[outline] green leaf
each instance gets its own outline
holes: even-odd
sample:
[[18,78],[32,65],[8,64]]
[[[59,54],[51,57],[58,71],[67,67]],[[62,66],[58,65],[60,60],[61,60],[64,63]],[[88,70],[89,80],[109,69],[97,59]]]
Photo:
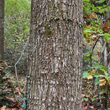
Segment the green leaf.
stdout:
[[105,34],[97,34],[100,36],[105,36]]
[[92,101],[95,101],[96,99],[97,98],[92,98]]
[[90,2],[90,0],[83,0],[83,2]]
[[98,93],[101,94],[105,93],[105,92],[104,88],[103,90]]
[[84,98],[85,101],[88,101],[88,98]]
[[99,99],[103,99],[104,97],[105,96],[100,96]]
[[101,83],[100,81],[95,81],[95,85],[97,85]]
[[93,91],[93,90],[89,90],[89,91],[92,95]]
[[21,100],[27,100],[27,98],[25,97]]
[[97,3],[102,3],[106,0],[98,0]]
[[108,42],[110,41],[110,34],[106,33],[105,34],[105,41]]
[[101,76],[97,74],[93,74],[93,76],[97,78]]
[[108,75],[108,74],[105,70],[104,72],[107,77]]
[[83,74],[83,78],[86,78],[88,75],[89,77],[89,75],[88,71],[84,71]]
[[85,29],[87,30],[84,30],[84,32],[90,32],[88,33],[92,32],[90,33],[96,33],[96,31],[93,31],[89,29]]
[[104,67],[103,65],[97,65],[92,67],[90,68],[93,68],[100,69]]
[[26,104],[25,102],[23,105],[20,106],[25,110],[26,110]]
[[85,55],[87,55],[88,56],[94,53],[91,51],[88,52],[82,54]]

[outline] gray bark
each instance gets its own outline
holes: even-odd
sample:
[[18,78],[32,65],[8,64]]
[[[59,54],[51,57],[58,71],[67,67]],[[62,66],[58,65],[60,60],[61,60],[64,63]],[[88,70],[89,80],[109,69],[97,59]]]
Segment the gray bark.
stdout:
[[27,91],[29,92],[28,101],[29,101],[27,109],[30,110],[81,110],[82,104],[81,90],[82,88],[82,50],[83,28],[83,0],[32,0],[31,29],[30,33],[29,50],[28,70],[29,72],[30,80],[28,80],[28,89]]
[[[104,57],[104,61],[103,62],[105,67],[107,67],[109,75],[110,77],[110,54],[109,56],[110,48],[110,42],[106,42],[106,43],[103,56],[104,56],[103,59]],[[103,109],[106,110],[107,110],[108,106],[107,107],[108,103],[108,99],[109,101],[108,96],[109,95],[108,92],[109,91],[106,85],[104,96],[105,97],[103,101]],[[104,18],[107,20],[109,17],[110,19],[110,9],[109,11],[110,8],[109,8],[107,14],[108,15]],[[106,0],[106,3],[108,7],[110,6],[110,0]],[[110,32],[110,31],[108,32],[109,34]],[[109,22],[109,21],[105,21],[108,22]],[[105,41],[104,40],[104,42],[105,42]]]
[[[107,66],[109,74],[110,76],[110,40],[107,44]],[[107,5],[109,8],[107,14],[107,19],[110,18],[110,0],[105,0],[107,1]],[[110,35],[110,30],[109,33]]]
[[6,0],[0,0],[0,60],[3,60],[4,58],[4,1]]

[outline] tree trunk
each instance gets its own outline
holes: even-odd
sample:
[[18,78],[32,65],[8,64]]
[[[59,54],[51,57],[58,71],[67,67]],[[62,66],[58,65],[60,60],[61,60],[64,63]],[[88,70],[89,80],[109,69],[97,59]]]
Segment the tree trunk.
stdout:
[[30,110],[81,110],[82,104],[82,97],[81,93],[82,85],[82,50],[83,28],[83,0],[32,0],[31,15],[31,29],[30,33],[29,50],[29,61],[28,59],[29,64],[28,65],[30,80],[28,80],[28,84],[27,97],[29,102],[28,105],[27,109]]
[[0,60],[3,60],[4,58],[4,1],[6,0],[0,0]]
[[[110,40],[107,44],[107,66],[109,74],[110,77]],[[107,4],[107,5],[109,8],[107,14],[107,20],[109,18],[110,20],[110,0],[106,0]],[[108,33],[110,34],[110,29]]]
[[[110,66],[109,68],[110,64],[110,58],[109,60],[110,56],[109,54],[110,50],[110,42],[106,42],[106,43],[103,56],[104,56],[104,61],[103,62],[105,67],[107,67],[108,71],[107,71],[109,74],[110,77],[110,71],[109,73],[110,69]],[[108,93],[109,90],[106,85],[104,96],[105,97],[103,101],[103,106],[104,110],[107,110],[108,109],[108,105],[107,107],[109,100],[108,102],[109,98],[109,94]],[[108,21],[109,23],[108,18],[110,18],[110,11],[109,10],[110,8],[109,8],[107,14],[106,12],[107,16],[105,18],[107,23]],[[110,0],[106,0],[106,3],[108,7],[110,6]],[[108,32],[109,34],[110,32],[110,31]],[[105,41],[104,40],[104,42],[105,42]]]

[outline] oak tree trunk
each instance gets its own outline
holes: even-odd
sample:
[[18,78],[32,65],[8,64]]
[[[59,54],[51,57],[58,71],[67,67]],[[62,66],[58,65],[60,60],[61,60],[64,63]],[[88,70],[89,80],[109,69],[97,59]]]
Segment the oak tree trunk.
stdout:
[[82,104],[81,92],[82,86],[82,50],[83,28],[83,0],[32,0],[31,15],[31,29],[30,33],[29,50],[29,60],[28,68],[29,72],[30,80],[28,80],[28,88],[27,93],[28,101],[29,101],[27,109],[30,110],[81,110]]

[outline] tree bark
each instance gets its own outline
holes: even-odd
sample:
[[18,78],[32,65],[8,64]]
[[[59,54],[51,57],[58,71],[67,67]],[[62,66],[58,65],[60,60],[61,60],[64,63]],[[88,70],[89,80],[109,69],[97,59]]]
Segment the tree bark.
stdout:
[[28,70],[30,78],[28,81],[27,86],[28,84],[27,97],[28,101],[29,101],[27,109],[30,110],[81,110],[82,106],[82,97],[81,93],[82,85],[82,50],[83,28],[83,0],[32,0],[31,15],[31,29],[30,33],[29,50]]
[[6,0],[0,0],[0,60],[3,60],[4,58],[4,1]]
[[[107,66],[109,75],[110,77],[110,40],[107,44]],[[110,18],[110,0],[106,0],[107,4],[107,5],[109,8],[107,14],[107,19]],[[110,29],[108,33],[110,34]]]
[[[110,56],[109,54],[110,50],[110,42],[106,42],[106,43],[103,55],[104,57],[103,56],[104,61],[103,62],[105,67],[107,67],[107,70],[109,71],[107,71],[109,74],[110,77],[110,71],[109,73],[110,69],[110,58],[109,60]],[[105,98],[104,97],[103,104],[103,109],[106,110],[108,109],[108,105],[107,107],[109,98],[108,95],[109,95],[108,92],[109,90],[106,85],[105,89],[105,93],[103,94]],[[107,14],[105,18],[107,23],[108,21],[109,23],[108,18],[110,18],[110,8],[109,8],[106,14]],[[106,0],[107,7],[109,7],[110,5],[110,0]],[[110,32],[110,31],[108,32],[109,34]],[[105,42],[105,41],[104,40],[104,42]]]

